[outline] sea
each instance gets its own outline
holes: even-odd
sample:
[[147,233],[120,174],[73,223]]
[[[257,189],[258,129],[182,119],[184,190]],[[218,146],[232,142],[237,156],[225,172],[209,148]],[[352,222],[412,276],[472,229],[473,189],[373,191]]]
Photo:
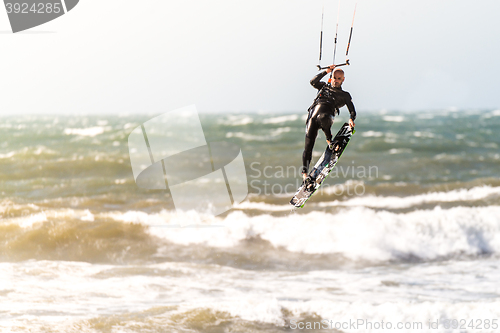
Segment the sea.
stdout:
[[[241,148],[248,184],[248,197],[217,217],[204,212],[176,210],[169,190],[147,190],[136,185],[129,156],[128,135],[137,127],[159,114],[87,115],[30,115],[0,116],[0,332],[210,332],[500,332],[500,110],[435,109],[415,112],[377,111],[358,111],[356,131],[333,172],[303,208],[293,210],[289,202],[300,183],[306,112],[200,113],[200,119],[207,142],[226,141]],[[312,161],[317,160],[326,147],[325,134],[318,134]],[[346,110],[333,123],[334,134],[348,118]]]

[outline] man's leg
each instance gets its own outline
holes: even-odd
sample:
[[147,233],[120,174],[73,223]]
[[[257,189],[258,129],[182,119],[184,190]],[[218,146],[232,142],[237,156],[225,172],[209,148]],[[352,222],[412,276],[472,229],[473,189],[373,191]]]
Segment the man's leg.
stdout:
[[306,178],[309,170],[309,166],[312,159],[312,153],[315,141],[319,128],[314,118],[311,118],[308,123],[306,129],[305,143],[305,147],[302,158],[303,165],[302,170],[302,174],[304,180]]
[[321,128],[325,134],[326,140],[329,146],[331,144],[332,140],[331,125],[332,127],[333,123],[334,117],[328,112],[329,113],[325,112],[319,115],[319,120],[321,127]]

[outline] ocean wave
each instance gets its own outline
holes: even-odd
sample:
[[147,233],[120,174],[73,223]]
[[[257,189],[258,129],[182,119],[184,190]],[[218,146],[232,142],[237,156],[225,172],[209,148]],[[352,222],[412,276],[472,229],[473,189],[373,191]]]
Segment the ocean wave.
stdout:
[[8,159],[12,157],[17,153],[13,151],[3,154],[0,154],[0,159]]
[[[289,251],[310,254],[321,254],[336,253],[352,260],[365,260],[379,262],[395,260],[432,260],[465,255],[474,256],[486,254],[498,254],[500,250],[500,206],[489,206],[487,207],[457,207],[449,209],[435,208],[431,210],[420,210],[407,213],[395,213],[360,207],[342,210],[337,213],[316,212],[275,217],[268,215],[248,216],[242,212],[233,212],[225,217],[203,222],[208,225],[213,222],[226,228],[203,228],[198,230],[191,228],[149,228],[153,235],[177,244],[187,245],[201,244],[212,247],[234,247],[241,241],[257,237],[270,242],[273,246],[285,248]],[[115,218],[125,221],[134,221],[150,225],[158,223],[161,218],[157,215],[137,214],[128,213],[122,216],[115,215]],[[169,214],[164,212],[163,219]]]
[[435,138],[436,136],[435,134],[428,132],[415,131],[414,133],[413,131],[413,136],[417,137],[428,138]]
[[266,136],[262,136],[254,135],[246,133],[240,132],[229,132],[224,136],[227,138],[238,138],[242,139],[246,141],[267,141],[268,139],[268,137]]
[[[311,254],[334,254],[351,261],[376,262],[418,260],[428,261],[465,256],[479,256],[487,254],[500,254],[500,206],[464,207],[422,209],[403,213],[380,210],[381,207],[404,207],[431,200],[452,200],[441,193],[435,193],[407,198],[371,197],[349,199],[343,202],[317,203],[315,207],[339,205],[333,211],[300,211],[300,214],[286,213],[291,207],[287,204],[281,206],[255,202],[244,202],[225,215],[217,217],[190,212],[178,212],[167,210],[150,213],[139,211],[94,211],[90,209],[53,209],[36,206],[7,208],[8,202],[2,208],[3,252],[11,258],[28,258],[34,256],[91,258],[86,260],[96,260],[96,246],[105,252],[104,257],[119,257],[125,254],[142,257],[141,247],[152,251],[155,246],[151,240],[157,238],[170,244],[191,247],[201,246],[211,248],[237,248],[243,242],[259,239],[269,243],[270,249],[283,249],[292,253]],[[498,195],[498,188],[474,188],[469,191],[451,191],[454,200],[475,200],[490,195]],[[74,253],[60,251],[65,248],[75,248]],[[43,242],[32,243],[30,239],[43,239]],[[250,215],[254,209],[263,212],[256,215]],[[81,248],[85,248],[88,255],[81,253]]]
[[53,260],[124,263],[125,262],[150,261],[151,256],[156,252],[156,244],[150,235],[146,233],[146,228],[139,224],[123,223],[103,219],[98,213],[93,213],[88,210],[57,209],[57,210],[46,209],[41,212],[20,217],[3,219],[0,225],[0,261],[22,261],[31,259],[42,260]]
[[102,134],[106,131],[108,131],[112,129],[112,127],[108,126],[94,126],[96,127],[84,128],[68,128],[64,129],[64,134],[69,135],[85,136],[92,137]]
[[403,122],[405,120],[404,116],[383,116],[382,119],[387,122]]
[[427,114],[423,113],[425,114],[419,114],[417,117],[417,119],[434,119],[436,115],[434,114]]
[[[2,224],[11,223],[20,224],[27,225],[31,225],[31,223],[27,223],[26,220],[27,218],[31,218],[35,215],[41,212],[41,208],[34,204],[19,204],[12,201],[8,199],[5,199],[0,202],[0,216]],[[13,219],[22,217],[19,223],[13,222],[12,218]]]
[[286,122],[295,121],[300,117],[297,115],[288,115],[286,116],[282,116],[265,119],[261,122],[264,124],[278,124]]
[[482,114],[482,118],[485,118],[500,117],[500,110],[496,110],[492,111],[483,115]]
[[494,196],[500,196],[500,187],[481,186],[468,189],[459,189],[446,192],[433,192],[417,195],[403,197],[389,196],[373,196],[371,195],[355,197],[351,199],[343,201],[322,202],[317,204],[319,207],[338,206],[379,208],[388,209],[395,209],[408,208],[425,204],[432,204],[437,205],[440,203],[448,203],[452,202],[461,203],[479,201]]
[[371,131],[368,131],[361,133],[362,137],[381,137],[385,134],[384,133],[376,131],[369,130]]
[[230,115],[224,118],[226,118],[227,119],[222,119],[218,121],[219,124],[227,126],[243,126],[254,123],[254,118],[250,116],[244,115]]
[[[279,205],[266,203],[264,202],[255,202],[246,200],[234,206],[235,209],[244,210],[256,210],[264,212],[282,212],[291,211],[291,206],[290,206],[286,204]],[[286,197],[292,196],[287,194],[286,193]],[[285,197],[285,193],[281,196]]]
[[396,149],[394,148],[389,150],[389,154],[397,154],[410,153],[414,152],[410,149],[405,148],[403,149]]
[[[466,320],[466,325],[483,325],[500,315],[500,304],[495,283],[498,279],[497,260],[469,262],[449,262],[441,264],[373,267],[369,269],[356,269],[302,272],[259,272],[209,265],[170,262],[158,264],[119,266],[57,261],[30,261],[19,263],[1,263],[1,276],[5,282],[2,296],[5,314],[12,317],[10,321],[0,322],[0,329],[8,329],[12,326],[29,327],[31,331],[71,332],[78,331],[92,332],[111,331],[119,327],[122,332],[148,332],[167,331],[220,332],[224,331],[251,332],[278,332],[295,329],[298,322],[319,323],[324,320],[333,325],[322,330],[340,329],[346,332],[379,332],[382,324],[387,331],[397,328],[397,323],[407,323],[406,330],[395,331],[426,331],[431,323],[441,322],[431,332],[450,332],[443,325],[445,319]],[[18,289],[18,281],[22,281],[22,293]],[[25,316],[18,316],[21,307]],[[74,302],[68,307],[68,298]]]
[[283,128],[278,128],[271,131],[270,134],[271,137],[275,137],[281,135],[282,133],[286,133],[291,131],[291,127],[281,127]]
[[[317,332],[321,331],[344,332],[431,332],[442,333],[454,331],[450,327],[468,327],[472,326],[484,328],[486,324],[490,329],[478,332],[491,332],[492,318],[500,317],[500,302],[496,301],[455,302],[439,301],[410,302],[398,301],[390,302],[382,301],[374,302],[363,300],[350,301],[326,300],[319,296],[314,299],[303,300],[287,300],[287,297],[279,298],[268,291],[259,291],[259,294],[249,295],[249,293],[217,300],[200,295],[196,302],[192,300],[168,305],[164,298],[151,300],[150,303],[162,304],[153,307],[141,304],[125,311],[117,302],[129,302],[135,298],[115,296],[116,300],[107,304],[114,312],[103,310],[99,305],[97,298],[93,300],[100,311],[93,311],[92,315],[81,313],[75,314],[79,309],[72,309],[73,313],[59,305],[50,304],[50,308],[57,308],[59,314],[68,311],[66,316],[56,316],[47,314],[39,307],[33,310],[38,314],[27,319],[14,317],[11,324],[21,327],[29,326],[32,332],[111,332],[115,331],[118,326],[123,333],[142,332],[239,332],[243,333],[264,332],[306,331]],[[124,284],[126,288],[146,294],[148,299],[155,295],[150,290],[138,290],[132,286]],[[217,289],[206,290],[207,294],[218,292],[223,294],[223,290]],[[0,327],[8,331],[10,326],[3,322]],[[288,299],[293,299],[294,295],[288,291]],[[104,295],[111,293],[103,289]],[[116,287],[108,285],[113,291]]]
[[60,153],[43,145],[35,145],[37,146],[25,147],[24,147],[18,150],[11,151],[7,153],[1,154],[0,152],[0,159],[9,159],[15,156],[27,157],[30,156],[57,155],[61,154]]
[[284,127],[282,128],[278,128],[270,131],[268,135],[262,135],[262,136],[250,134],[242,132],[230,132],[226,133],[225,137],[228,138],[232,138],[234,137],[242,139],[246,141],[263,141],[274,140],[282,134],[285,133],[292,131],[290,127]]

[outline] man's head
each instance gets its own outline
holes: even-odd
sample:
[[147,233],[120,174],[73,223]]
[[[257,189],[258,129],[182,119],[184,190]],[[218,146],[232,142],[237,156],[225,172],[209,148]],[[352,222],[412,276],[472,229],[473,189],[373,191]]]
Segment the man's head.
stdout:
[[345,79],[344,75],[344,71],[340,68],[335,68],[333,72],[333,86],[339,88],[340,88]]

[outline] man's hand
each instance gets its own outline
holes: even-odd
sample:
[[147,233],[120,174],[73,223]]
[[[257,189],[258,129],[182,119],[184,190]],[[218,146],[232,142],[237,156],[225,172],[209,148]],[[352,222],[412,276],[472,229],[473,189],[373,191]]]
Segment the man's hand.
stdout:
[[349,119],[349,124],[351,131],[355,126],[355,124],[353,120],[351,119]]
[[331,73],[329,72],[333,71],[333,69],[337,66],[333,65],[330,65],[326,70],[327,73]]

